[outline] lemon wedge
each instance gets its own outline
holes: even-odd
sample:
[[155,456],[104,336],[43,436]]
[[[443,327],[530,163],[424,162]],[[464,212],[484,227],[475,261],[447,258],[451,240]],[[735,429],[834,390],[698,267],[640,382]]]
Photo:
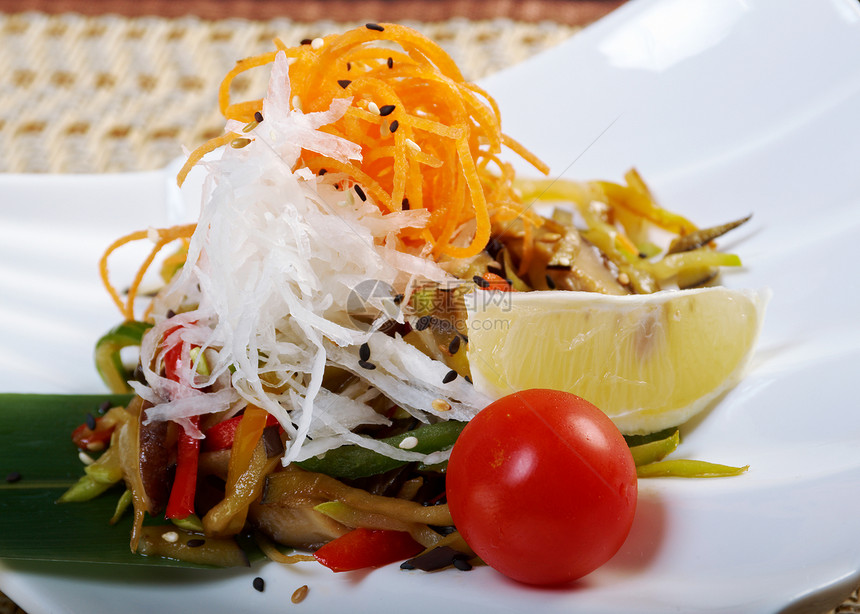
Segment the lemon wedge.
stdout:
[[680,425],[709,405],[712,401],[739,381],[752,355],[770,293],[766,290],[741,290],[710,286],[702,289],[665,291],[645,295],[611,296],[588,292],[555,291],[545,292],[474,292],[467,301],[469,338],[468,357],[475,388],[493,399],[528,388],[549,388],[573,392],[600,407],[625,434],[645,434]]

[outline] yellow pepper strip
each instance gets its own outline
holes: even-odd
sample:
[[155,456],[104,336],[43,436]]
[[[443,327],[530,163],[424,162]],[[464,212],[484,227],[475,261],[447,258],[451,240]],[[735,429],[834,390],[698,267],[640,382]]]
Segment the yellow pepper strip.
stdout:
[[637,467],[637,477],[641,478],[654,477],[674,477],[697,478],[734,476],[748,471],[749,465],[737,467],[696,460],[679,459],[675,460],[664,460]]
[[251,503],[254,491],[261,490],[265,479],[264,467],[269,464],[264,447],[260,439],[266,426],[267,412],[259,407],[249,405],[245,410],[243,417],[237,428],[231,453],[225,490],[225,498],[208,512],[202,521],[207,534],[220,535],[237,534],[244,526],[247,514],[247,504],[237,505],[239,500]]

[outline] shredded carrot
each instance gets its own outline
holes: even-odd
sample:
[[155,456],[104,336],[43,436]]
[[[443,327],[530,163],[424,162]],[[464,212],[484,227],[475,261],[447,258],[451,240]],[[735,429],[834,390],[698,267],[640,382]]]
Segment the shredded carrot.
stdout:
[[[188,239],[193,233],[196,225],[191,224],[162,229],[152,229],[144,231],[136,231],[114,241],[106,250],[99,262],[100,277],[111,298],[126,320],[135,320],[134,304],[139,292],[139,288],[147,271],[158,254],[165,246],[178,239]],[[154,239],[154,245],[146,259],[141,264],[126,294],[126,299],[124,303],[119,292],[110,281],[109,270],[109,260],[111,255],[121,247],[132,242],[147,239]]]
[[[427,227],[403,229],[403,240],[414,246],[416,242],[434,256],[472,257],[486,247],[494,225],[521,218],[526,229],[525,263],[532,248],[532,229],[542,223],[524,204],[513,186],[513,168],[498,161],[503,145],[546,174],[549,169],[523,146],[501,132],[499,109],[492,97],[479,87],[465,81],[455,63],[441,47],[413,29],[401,25],[381,24],[382,30],[363,27],[324,37],[322,45],[287,46],[276,38],[273,51],[240,60],[225,76],[218,90],[219,107],[225,118],[249,123],[262,108],[262,99],[232,101],[231,86],[236,77],[249,70],[271,64],[281,51],[290,59],[291,107],[306,113],[326,111],[335,99],[351,97],[353,101],[344,116],[321,130],[349,139],[362,148],[362,162],[344,163],[304,150],[298,162],[313,171],[335,171],[358,183],[384,213],[416,208],[429,210]],[[134,304],[142,279],[162,248],[173,239],[190,237],[194,225],[159,230],[156,242],[123,299],[108,278],[108,259],[117,249],[129,242],[152,238],[152,230],[135,232],[112,243],[100,262],[101,279],[124,318],[134,319]],[[181,186],[191,169],[207,154],[247,135],[227,132],[195,148],[176,177]]]
[[[278,49],[291,58],[290,73],[292,96],[304,113],[326,110],[335,98],[352,97],[352,106],[343,118],[322,130],[346,137],[361,146],[364,156],[361,163],[345,164],[312,156],[314,167],[341,171],[366,188],[383,211],[399,210],[405,198],[411,208],[427,208],[431,214],[426,237],[436,256],[470,257],[482,251],[490,237],[491,220],[498,207],[525,209],[513,193],[512,180],[478,173],[483,158],[498,154],[503,144],[544,173],[549,169],[521,145],[501,132],[498,107],[492,97],[479,87],[465,81],[455,63],[442,48],[410,27],[381,23],[382,31],[363,27],[323,38],[323,45],[303,45],[291,48],[276,40],[276,51],[241,60],[226,76],[219,90],[219,104],[224,117],[248,122],[261,107],[261,101],[232,102],[229,89],[233,79],[244,71],[273,62]],[[232,140],[225,134],[195,151],[187,166],[195,164],[202,155]],[[460,228],[475,228],[466,246],[450,244]],[[395,109],[384,116],[370,110],[387,107]],[[493,200],[486,198],[492,190]]]
[[200,146],[191,153],[183,166],[180,170],[177,176],[177,184],[181,187],[191,169],[207,154],[222,146],[227,144],[241,136],[234,132],[228,132],[220,136],[210,140]]

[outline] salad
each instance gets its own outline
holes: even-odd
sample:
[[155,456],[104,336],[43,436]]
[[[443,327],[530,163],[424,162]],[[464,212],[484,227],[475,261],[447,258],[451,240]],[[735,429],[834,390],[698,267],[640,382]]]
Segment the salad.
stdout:
[[[482,560],[518,579],[535,584],[564,582],[583,575],[612,556],[629,529],[635,507],[636,475],[734,475],[746,469],[692,461],[660,462],[678,443],[677,429],[621,434],[605,414],[583,399],[556,391],[518,391],[501,398],[473,380],[475,356],[469,323],[475,303],[502,304],[516,294],[647,295],[711,283],[721,266],[738,266],[738,257],[715,250],[714,240],[746,220],[704,229],[658,205],[640,175],[631,169],[623,183],[519,179],[504,155],[514,153],[548,176],[546,165],[501,130],[501,118],[491,96],[465,79],[443,49],[414,30],[395,24],[373,24],[290,47],[277,40],[271,53],[239,61],[220,87],[219,102],[227,122],[224,134],[190,153],[178,183],[199,163],[207,171],[198,223],[136,231],[110,245],[101,262],[102,278],[123,319],[96,344],[97,367],[112,391],[132,394],[126,406],[111,407],[75,431],[72,439],[84,450],[101,453],[62,500],[82,501],[123,485],[115,514],[133,513],[132,551],[219,566],[248,564],[239,537],[250,537],[270,559],[288,563],[314,559],[338,572],[406,560],[405,569],[469,568]],[[580,470],[561,465],[565,475],[592,474],[602,463],[601,483],[614,481],[621,496],[602,532],[580,523],[581,535],[597,536],[590,559],[559,575],[525,576],[497,561],[480,533],[465,527],[492,522],[540,525],[524,511],[504,521],[489,503],[494,476],[479,457],[496,425],[483,426],[496,412],[551,407],[554,433],[579,420],[565,447],[585,450],[590,428],[598,429],[604,444]],[[112,254],[133,241],[151,241],[151,252],[125,290],[119,291],[109,269]],[[246,70],[270,69],[269,89],[260,100],[235,102],[230,83]],[[509,441],[534,442],[525,414]],[[569,203],[548,213],[533,206],[537,200]],[[507,549],[521,559],[522,544],[507,536]],[[138,348],[134,369],[126,366],[128,347]],[[671,239],[663,248],[653,238],[655,228]],[[535,454],[552,444],[538,438]],[[574,461],[546,452],[562,464]]]

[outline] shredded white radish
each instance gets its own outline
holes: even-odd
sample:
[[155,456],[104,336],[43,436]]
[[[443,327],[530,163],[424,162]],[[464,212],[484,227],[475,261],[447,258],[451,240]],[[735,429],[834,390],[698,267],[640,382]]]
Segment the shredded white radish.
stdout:
[[[245,135],[252,141],[242,149],[225,148],[220,160],[205,162],[208,172],[200,217],[183,270],[157,298],[154,313],[177,312],[172,318],[157,317],[141,348],[142,365],[148,387],[136,386],[136,391],[154,406],[146,411],[147,420],[177,420],[194,436],[201,436],[188,421],[191,416],[254,405],[271,412],[289,436],[283,464],[308,458],[347,443],[373,449],[392,458],[438,462],[447,454],[423,455],[354,434],[356,426],[389,422],[369,405],[381,394],[423,422],[439,419],[468,420],[489,402],[461,378],[443,385],[449,367],[428,357],[397,336],[392,337],[376,330],[386,320],[404,321],[405,316],[392,293],[407,294],[416,284],[451,281],[451,277],[425,254],[411,251],[397,238],[404,227],[422,228],[429,219],[422,209],[383,214],[371,198],[356,198],[348,178],[332,173],[319,177],[299,165],[302,148],[340,160],[361,159],[359,146],[318,129],[344,115],[350,100],[336,100],[326,112],[305,114],[289,108],[290,90],[286,56],[278,53],[263,106],[263,122]],[[322,387],[326,367],[340,367],[361,379],[337,394]],[[159,374],[166,347],[183,343],[178,383]],[[373,370],[360,365],[359,346],[369,343]],[[205,348],[206,370],[189,358],[193,346]],[[436,399],[443,399],[452,409],[441,413],[432,408]],[[368,320],[356,318],[354,302],[358,299]],[[366,292],[367,287],[388,289],[392,292]],[[228,122],[227,130],[242,131],[242,127]]]

